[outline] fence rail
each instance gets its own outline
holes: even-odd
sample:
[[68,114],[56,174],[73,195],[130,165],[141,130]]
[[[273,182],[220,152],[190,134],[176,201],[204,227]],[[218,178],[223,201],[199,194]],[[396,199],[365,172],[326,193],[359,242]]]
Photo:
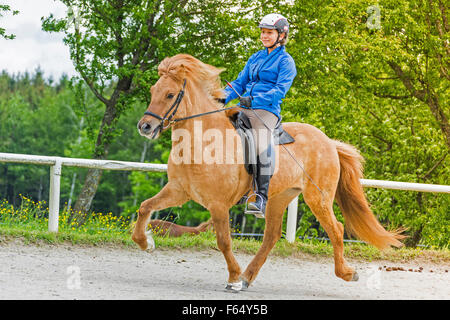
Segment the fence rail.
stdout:
[[[107,160],[96,160],[32,155],[5,153],[0,153],[0,162],[4,162],[28,164],[46,165],[50,165],[49,215],[48,230],[53,233],[58,231],[60,196],[60,180],[62,172],[62,166],[66,166],[88,168],[93,168],[106,170],[167,172],[167,164],[156,164]],[[450,193],[450,186],[414,183],[361,179],[361,184],[365,187],[369,187],[412,191],[429,192]],[[288,212],[286,234],[286,240],[292,243],[295,239],[297,220],[298,197],[288,205]]]

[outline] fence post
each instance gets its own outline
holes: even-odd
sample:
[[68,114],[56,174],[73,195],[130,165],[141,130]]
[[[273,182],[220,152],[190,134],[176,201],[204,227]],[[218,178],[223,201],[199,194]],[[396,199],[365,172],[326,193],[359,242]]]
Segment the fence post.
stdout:
[[297,226],[297,217],[298,201],[298,197],[295,197],[288,206],[287,226],[286,227],[286,240],[291,243],[295,242],[295,237]]
[[62,158],[55,158],[55,163],[50,168],[50,180],[49,203],[49,210],[48,227],[48,231],[53,232],[58,232],[59,215],[60,195],[60,182],[62,166]]

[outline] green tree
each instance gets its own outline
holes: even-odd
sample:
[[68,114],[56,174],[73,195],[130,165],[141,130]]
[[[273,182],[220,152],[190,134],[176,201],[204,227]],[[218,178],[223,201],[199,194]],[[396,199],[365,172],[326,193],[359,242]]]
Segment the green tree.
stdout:
[[[446,12],[442,2],[410,1],[380,1],[376,3],[361,0],[349,2],[324,1],[319,8],[313,0],[296,3],[289,10],[293,28],[289,50],[296,61],[299,74],[284,105],[284,119],[310,123],[320,128],[330,137],[352,143],[358,147],[366,159],[365,173],[367,178],[387,180],[449,184],[448,111],[448,28]],[[371,189],[366,191],[380,220],[391,227],[404,226],[409,228],[409,244],[414,245],[423,240],[428,244],[448,245],[448,235],[434,240],[431,230],[442,229],[441,221],[447,221],[443,228],[449,230],[448,198],[442,195]]]
[[[78,130],[77,123],[77,118],[72,111],[75,101],[73,94],[66,82],[56,83],[54,88],[44,78],[42,72],[38,69],[31,75],[27,73],[22,75],[10,76],[4,71],[0,76],[0,152],[45,155],[63,156],[66,149],[76,136]],[[0,168],[1,173],[0,182],[0,191],[3,196],[13,203],[17,200],[19,192],[40,201],[46,199],[45,193],[48,189],[48,167],[1,163]]]
[[[51,15],[43,20],[43,29],[50,32],[65,32],[64,42],[70,47],[71,58],[78,73],[104,107],[103,117],[99,125],[94,143],[93,159],[106,159],[111,144],[119,133],[116,129],[118,120],[130,107],[136,99],[148,100],[149,87],[157,78],[156,67],[163,58],[181,52],[191,53],[204,60],[213,58],[217,61],[216,52],[224,46],[228,49],[226,57],[233,60],[238,49],[230,45],[239,41],[237,29],[242,26],[233,20],[231,10],[238,5],[239,1],[173,1],[151,0],[146,1],[128,0],[103,1],[61,0],[69,9],[69,19],[56,19]],[[87,174],[84,185],[75,206],[75,212],[87,212],[97,189],[102,170],[91,169]]]
[[[3,16],[5,12],[7,13],[12,11],[12,14],[15,15],[19,14],[19,11],[17,10],[12,10],[10,6],[8,5],[6,5],[0,4],[0,18],[3,17]],[[5,29],[1,27],[0,28],[0,38],[9,39],[11,40],[15,38],[15,35],[13,34],[7,34]]]

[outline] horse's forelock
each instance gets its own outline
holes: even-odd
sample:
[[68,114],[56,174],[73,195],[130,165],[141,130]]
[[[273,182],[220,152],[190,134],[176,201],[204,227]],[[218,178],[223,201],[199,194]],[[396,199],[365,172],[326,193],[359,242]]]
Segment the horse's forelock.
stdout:
[[169,58],[165,58],[160,64],[158,68],[158,73],[160,77],[164,76],[168,76],[176,81],[181,82],[184,78],[189,82],[195,82],[204,88],[206,92],[207,92],[216,98],[220,98],[222,90],[219,75],[225,69],[220,69],[204,63],[197,59],[187,54],[179,54]]

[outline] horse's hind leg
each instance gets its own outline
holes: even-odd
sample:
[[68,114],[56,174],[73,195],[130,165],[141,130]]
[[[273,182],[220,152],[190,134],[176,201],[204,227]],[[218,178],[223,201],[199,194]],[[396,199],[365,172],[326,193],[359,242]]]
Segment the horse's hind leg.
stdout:
[[343,225],[337,220],[333,211],[333,200],[327,199],[321,199],[321,195],[317,191],[309,189],[305,190],[304,195],[304,199],[306,203],[310,208],[330,238],[334,250],[335,272],[336,276],[347,281],[354,281],[358,280],[358,276],[354,269],[347,265],[343,255],[344,251],[343,239],[344,231]]
[[276,243],[281,238],[282,232],[282,220],[285,209],[292,200],[294,196],[298,196],[301,191],[292,189],[269,199],[266,210],[266,223],[262,245],[240,278],[244,283],[244,287],[248,286],[253,282],[262,266],[265,262],[268,255]]
[[139,210],[139,214],[133,232],[132,237],[133,241],[137,243],[142,250],[146,250],[148,247],[147,237],[145,233],[152,212],[164,209],[170,207],[179,206],[185,203],[188,199],[187,195],[181,187],[176,184],[169,181],[158,194],[153,197],[142,202]]

